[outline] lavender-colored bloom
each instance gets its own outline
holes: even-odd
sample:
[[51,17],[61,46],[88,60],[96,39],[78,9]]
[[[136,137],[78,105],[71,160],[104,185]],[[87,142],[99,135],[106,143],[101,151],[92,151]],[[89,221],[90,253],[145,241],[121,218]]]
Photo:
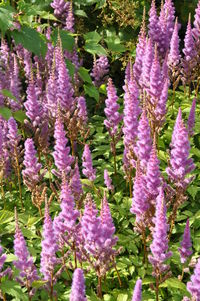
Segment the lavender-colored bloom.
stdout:
[[189,157],[190,145],[188,136],[188,132],[185,126],[181,117],[181,110],[179,110],[179,114],[178,114],[172,137],[171,147],[172,147],[171,151],[170,162],[170,167],[167,168],[166,171],[169,176],[176,184],[177,185],[184,188],[185,187],[191,182],[192,178],[192,177],[188,178],[185,178],[187,174],[194,170],[195,166],[193,162],[192,158],[187,158]]
[[16,211],[15,213],[15,217],[16,225],[15,231],[14,246],[14,254],[17,258],[18,259],[12,263],[16,266],[15,267],[20,271],[20,277],[24,278],[28,281],[30,286],[33,281],[38,279],[38,276],[36,268],[33,262],[33,258],[31,257],[26,245],[26,242],[22,233],[19,227],[17,215]]
[[31,68],[32,63],[31,56],[32,56],[31,51],[30,53],[27,49],[23,48],[22,51],[23,49],[23,53],[22,57],[24,65],[24,69],[25,73],[27,79],[29,79],[31,74],[31,70],[32,66]]
[[87,298],[85,296],[85,283],[83,271],[79,268],[77,268],[74,272],[73,276],[72,289],[71,287],[70,301],[87,301]]
[[165,0],[164,7],[163,5],[164,9],[166,18],[166,30],[168,37],[168,42],[167,47],[168,49],[169,45],[172,35],[174,27],[175,13],[175,8],[173,2],[173,0]]
[[138,88],[136,82],[131,79],[123,88],[125,92],[124,99],[124,114],[123,118],[124,124],[123,128],[124,138],[124,143],[127,155],[130,156],[134,151],[134,146],[137,135],[138,125],[138,118],[140,113],[139,102],[139,93]]
[[77,105],[78,113],[78,117],[82,120],[83,124],[86,124],[88,119],[87,108],[85,98],[82,96],[81,96],[77,98]]
[[154,57],[153,51],[152,40],[150,39],[148,39],[147,43],[146,41],[146,46],[144,55],[143,60],[142,70],[140,84],[143,86],[141,87],[146,87],[148,88],[150,84],[150,73],[153,61],[153,55]]
[[46,280],[50,282],[53,280],[54,269],[57,262],[56,253],[57,248],[57,244],[52,221],[49,212],[47,204],[46,203],[45,210],[45,216],[42,235],[43,238],[42,243],[41,260],[40,267],[40,271],[44,276],[44,280]]
[[172,36],[170,43],[170,49],[168,57],[168,63],[171,68],[173,68],[177,66],[179,64],[181,56],[180,55],[179,46],[180,38],[179,40],[178,30],[179,32],[178,20],[176,19]]
[[156,120],[162,123],[164,122],[164,117],[166,114],[167,110],[167,106],[166,106],[168,98],[168,90],[170,82],[168,78],[166,78],[163,85],[162,89],[161,94],[156,105],[155,111],[154,111],[156,118]]
[[4,69],[7,69],[9,63],[9,59],[10,51],[7,43],[5,39],[2,38],[1,41],[0,53],[1,57],[1,64],[3,65]]
[[73,94],[74,96],[74,91],[68,71],[62,54],[62,51],[59,47],[55,53],[56,57],[56,69],[58,73],[58,77],[57,84],[58,84],[57,91],[57,96],[61,110],[66,111],[70,111],[73,109],[74,101]]
[[161,70],[159,61],[158,56],[157,49],[155,46],[155,53],[154,58],[151,69],[150,74],[150,88],[149,86],[148,92],[151,96],[151,102],[154,104],[156,104],[158,99],[159,99],[162,91],[163,86]]
[[99,87],[104,81],[104,77],[108,74],[109,70],[109,65],[108,58],[105,56],[100,56],[99,58],[94,60],[93,67],[91,74],[94,80],[93,82],[95,86]]
[[14,118],[12,117],[10,117],[8,121],[8,132],[7,136],[9,141],[8,140],[9,148],[11,153],[16,155],[17,149],[18,144],[21,138],[19,134],[18,133],[18,129],[17,124]]
[[133,291],[132,301],[141,301],[142,299],[142,280],[140,279],[138,279],[135,285],[134,292]]
[[152,0],[151,5],[151,7],[149,13],[149,26],[148,24],[149,32],[149,36],[154,43],[158,43],[160,38],[160,31],[159,22],[157,14],[155,0]]
[[196,9],[195,10],[194,22],[193,35],[195,39],[195,40],[199,40],[200,36],[200,1],[199,1]]
[[55,129],[54,133],[55,143],[53,155],[55,163],[56,166],[61,174],[64,172],[64,173],[68,173],[71,169],[71,164],[73,163],[74,159],[70,154],[70,147],[67,147],[68,139],[66,138],[66,134],[64,128],[64,126],[59,117],[56,121],[55,125]]
[[140,119],[138,127],[138,139],[136,143],[136,146],[135,151],[140,162],[142,168],[146,168],[147,163],[150,157],[150,155],[152,147],[152,143],[151,132],[148,119],[144,110],[143,112]]
[[[3,253],[3,249],[1,245],[0,246],[0,272],[2,271],[4,263],[7,257],[6,254]],[[0,274],[1,276],[1,273]]]
[[158,43],[158,50],[162,55],[166,53],[166,49],[167,50],[169,45],[167,27],[167,20],[164,8],[163,1],[161,4],[161,8],[160,15],[158,21],[158,27],[160,30],[160,35]]
[[155,142],[152,148],[149,160],[147,164],[146,177],[145,176],[146,183],[146,187],[148,195],[149,193],[153,198],[153,199],[158,196],[159,191],[158,189],[161,183],[161,175],[160,171],[159,166],[160,161],[158,160],[156,147]]
[[85,176],[91,181],[94,181],[96,178],[96,169],[93,168],[92,161],[91,153],[88,145],[86,144],[84,148],[84,149],[82,157],[82,164],[83,168],[82,171]]
[[65,28],[66,30],[73,33],[74,31],[74,18],[73,11],[72,2],[70,2],[70,3],[66,19],[66,23]]
[[139,165],[137,165],[136,174],[136,178],[135,176],[133,187],[133,191],[132,206],[130,210],[130,212],[136,215],[136,223],[138,223],[141,221],[142,221],[144,213],[148,210],[149,206],[148,202],[147,201],[147,196],[145,190],[146,183],[145,182],[145,178],[143,174],[141,172]]
[[34,127],[37,127],[41,122],[43,118],[43,111],[42,107],[38,101],[36,93],[35,85],[33,80],[32,78],[29,82],[29,84],[27,90],[27,100],[24,104],[24,105],[26,109],[26,114],[32,123]]
[[155,276],[157,272],[161,273],[165,271],[169,268],[166,264],[164,264],[165,261],[172,256],[172,252],[168,251],[168,243],[167,232],[169,227],[167,223],[166,208],[163,189],[164,188],[160,187],[159,196],[158,194],[156,205],[156,209],[155,218],[153,219],[155,226],[153,234],[153,240],[150,246],[151,252],[153,254],[148,256],[149,260],[152,265],[153,265],[154,271],[153,275]]
[[113,136],[117,134],[118,126],[121,120],[122,120],[122,116],[118,111],[120,107],[117,103],[118,98],[115,86],[114,86],[111,78],[109,78],[107,88],[107,99],[105,100],[106,106],[106,107],[104,110],[105,114],[107,119],[103,121],[106,127],[109,132],[110,136]]
[[68,11],[70,3],[65,1],[66,0],[53,0],[51,4],[51,6],[54,10],[54,13],[56,17],[63,17],[61,16],[66,15],[67,10]]
[[15,97],[16,97],[17,101],[12,99],[10,99],[10,103],[12,110],[14,110],[15,111],[20,109],[21,108],[20,99],[20,95],[21,85],[19,77],[19,68],[17,62],[16,56],[14,54],[14,61],[12,69],[10,76],[10,89],[9,89]]
[[23,164],[24,164],[25,168],[22,172],[23,176],[24,182],[30,190],[34,189],[37,184],[38,184],[40,180],[40,178],[39,174],[42,166],[39,162],[38,164],[38,160],[36,156],[36,152],[33,140],[30,138],[28,138],[25,142],[25,152]]
[[187,127],[188,125],[188,131],[190,136],[193,136],[194,132],[195,120],[195,114],[196,104],[196,100],[194,97],[192,104],[189,115],[188,120]]
[[192,251],[190,249],[192,246],[191,238],[190,233],[189,219],[187,219],[187,220],[183,236],[183,239],[181,243],[181,248],[178,248],[180,254],[181,262],[181,263],[185,263],[190,255],[192,254]]
[[104,173],[104,182],[108,190],[114,191],[112,190],[114,190],[114,186],[112,184],[112,180],[109,176],[108,172],[105,168]]
[[185,56],[184,57],[185,61],[188,62],[189,62],[194,59],[194,58],[196,54],[195,45],[192,33],[191,22],[191,18],[189,14],[188,25],[187,23],[187,28],[184,41],[184,47],[183,52]]
[[194,270],[194,272],[190,279],[191,281],[187,283],[187,289],[194,298],[195,301],[200,301],[200,258],[199,258]]
[[79,200],[81,197],[83,193],[83,191],[81,182],[79,169],[78,164],[78,162],[76,162],[75,167],[73,171],[73,174],[70,181],[70,186],[73,194],[76,200]]
[[[58,87],[57,79],[55,73],[54,66],[53,64],[53,67],[47,82],[47,87],[46,91],[47,103],[46,105],[48,109],[50,116],[54,117],[55,118],[57,113],[58,105],[57,93]],[[54,64],[54,62],[52,63]]]

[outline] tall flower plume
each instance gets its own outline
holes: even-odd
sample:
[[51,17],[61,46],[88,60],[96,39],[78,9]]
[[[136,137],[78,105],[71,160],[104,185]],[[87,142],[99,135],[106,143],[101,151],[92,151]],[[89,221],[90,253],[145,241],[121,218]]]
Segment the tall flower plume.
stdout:
[[192,251],[190,249],[192,246],[191,238],[190,233],[189,219],[187,219],[187,220],[183,236],[183,239],[181,243],[181,247],[178,249],[180,254],[181,262],[181,263],[185,263],[190,255],[192,254]]
[[83,271],[79,268],[78,268],[74,271],[73,278],[72,286],[71,288],[70,301],[87,301],[87,298],[85,296],[85,283]]
[[199,258],[194,270],[194,272],[190,279],[191,281],[187,283],[187,289],[190,293],[194,299],[195,301],[199,301],[200,299],[200,280],[199,282],[200,276],[200,258]]
[[98,59],[94,59],[93,68],[91,74],[94,80],[93,81],[94,85],[98,87],[104,82],[105,78],[109,71],[109,62],[107,57],[105,56],[100,56]]
[[133,291],[132,301],[141,301],[142,299],[142,280],[140,279],[138,279],[135,285],[134,292]]
[[194,132],[195,122],[195,114],[196,104],[196,100],[194,97],[192,104],[189,115],[188,120],[187,126],[188,130],[190,136],[193,136]]
[[91,181],[94,181],[96,178],[96,169],[93,168],[91,153],[89,148],[88,144],[85,144],[85,145],[82,157],[82,164],[83,168],[82,171],[85,176]]
[[200,37],[200,1],[198,1],[197,8],[195,10],[194,23],[193,34],[195,38],[195,40],[197,40],[198,41]]
[[180,41],[178,33],[179,29],[178,23],[178,19],[176,19],[172,36],[170,43],[170,49],[168,57],[168,63],[171,68],[173,68],[177,66],[180,62],[180,57],[181,59],[179,48],[179,43]]

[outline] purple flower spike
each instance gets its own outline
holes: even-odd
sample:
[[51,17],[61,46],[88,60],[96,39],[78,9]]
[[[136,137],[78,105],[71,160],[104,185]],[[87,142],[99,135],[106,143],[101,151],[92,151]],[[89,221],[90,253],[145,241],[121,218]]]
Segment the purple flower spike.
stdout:
[[21,137],[18,133],[18,129],[17,124],[14,118],[12,117],[10,117],[8,121],[8,134],[7,136],[9,140],[8,142],[9,146],[10,152],[16,156],[17,149],[19,141],[20,141]]
[[159,21],[158,26],[160,30],[160,36],[157,46],[158,44],[158,51],[163,55],[165,55],[166,51],[167,51],[169,42],[168,38],[169,36],[167,30],[167,20],[164,8],[163,1],[161,4],[161,9],[159,18],[158,23]]
[[154,54],[153,53],[153,49],[152,40],[150,39],[148,39],[147,43],[146,41],[146,46],[144,55],[143,60],[142,70],[140,84],[145,87],[148,88],[149,88],[150,82],[150,73],[153,61]]
[[195,40],[197,40],[198,41],[200,37],[200,2],[199,0],[196,10],[195,8],[194,24],[193,33]]
[[71,168],[71,164],[73,163],[74,159],[70,154],[70,147],[67,147],[68,139],[66,138],[66,134],[64,128],[64,126],[59,117],[56,121],[55,125],[55,129],[54,133],[55,143],[53,155],[55,163],[56,166],[61,174],[64,172],[66,174],[70,172]]
[[[7,257],[6,254],[3,253],[3,249],[1,245],[0,246],[0,272],[2,271],[4,263],[5,262]],[[0,273],[0,277],[4,276],[2,274],[2,273]]]
[[75,205],[74,198],[73,196],[70,188],[65,179],[62,180],[61,192],[60,199],[61,197],[61,201],[60,208],[61,206],[61,211],[58,216],[54,218],[53,224],[56,241],[58,239],[62,246],[63,237],[66,233],[67,231],[68,238],[73,238],[73,236],[75,228],[76,221],[79,215],[79,212],[75,209]]
[[14,58],[13,69],[11,72],[10,79],[10,90],[15,97],[16,97],[17,101],[15,100],[10,99],[10,103],[12,110],[14,110],[15,111],[20,109],[21,107],[20,101],[20,97],[21,83],[19,77],[19,68],[17,62],[16,56],[14,54]]
[[44,276],[44,280],[46,280],[50,282],[53,280],[54,269],[57,262],[56,254],[57,248],[57,244],[52,221],[49,212],[47,204],[46,203],[45,210],[45,216],[42,235],[43,238],[42,243],[41,260],[40,267],[40,271]]
[[15,216],[16,226],[15,230],[14,247],[14,254],[17,258],[18,259],[12,263],[16,266],[15,267],[20,271],[20,277],[25,279],[29,282],[29,286],[35,280],[39,279],[36,268],[33,262],[33,258],[30,255],[26,245],[26,242],[22,233],[19,227],[17,215],[17,213],[15,210]]
[[80,177],[79,167],[78,166],[78,162],[76,162],[75,167],[73,171],[73,176],[71,177],[70,186],[73,194],[76,200],[79,200],[81,197],[83,193],[82,185]]
[[65,29],[68,31],[73,33],[74,31],[74,18],[73,11],[72,2],[70,2],[70,3],[66,19],[66,24]]
[[96,178],[96,169],[93,168],[92,161],[91,153],[88,145],[86,144],[84,148],[84,149],[82,157],[82,164],[83,168],[82,171],[85,176],[91,181],[94,181]]
[[188,23],[185,37],[184,42],[184,47],[183,52],[185,56],[184,58],[186,62],[189,62],[194,59],[194,58],[196,54],[195,45],[192,33],[191,22],[191,18],[189,14],[189,16]]
[[200,258],[199,258],[194,270],[194,272],[190,279],[191,279],[191,281],[187,283],[187,289],[190,293],[195,301],[200,301]]
[[142,299],[142,280],[140,279],[138,279],[135,285],[134,292],[133,291],[132,301],[141,301]]
[[67,2],[64,1],[66,0],[53,0],[51,4],[51,6],[54,10],[54,13],[56,17],[61,17],[66,14],[66,11],[67,13],[69,7],[69,3]]
[[112,190],[114,190],[114,186],[112,184],[112,180],[109,176],[108,172],[105,168],[104,173],[104,182],[108,190],[114,191]]
[[168,43],[167,48],[169,47],[169,43],[171,39],[174,27],[175,13],[175,9],[174,5],[173,0],[165,0],[164,7],[165,14],[166,18],[166,31],[168,35]]
[[141,116],[138,127],[138,139],[136,143],[136,146],[135,151],[140,162],[142,168],[146,168],[147,163],[150,157],[150,155],[152,147],[152,143],[151,132],[148,119],[144,110]]
[[151,8],[149,12],[149,26],[148,24],[149,32],[149,36],[154,43],[158,43],[160,38],[160,31],[158,19],[156,8],[155,0],[152,0],[151,4]]
[[163,188],[161,187],[160,186],[159,196],[158,194],[156,205],[156,211],[154,220],[153,220],[155,225],[153,235],[153,240],[150,246],[151,251],[152,255],[149,255],[149,260],[152,265],[154,269],[153,276],[157,276],[156,275],[157,272],[161,273],[167,271],[169,268],[169,266],[163,263],[172,256],[172,252],[168,251],[168,239],[167,234],[168,228],[166,212],[166,206],[165,204]]
[[175,182],[177,186],[184,188],[192,181],[193,177],[186,178],[187,173],[188,174],[195,169],[195,166],[192,159],[193,158],[189,158],[190,145],[188,136],[188,132],[183,122],[181,115],[181,111],[179,108],[179,111],[173,132],[171,146],[170,167],[167,168],[166,171],[169,176],[171,180]]
[[95,59],[93,64],[93,68],[91,74],[91,75],[94,79],[93,83],[94,83],[95,86],[99,87],[104,81],[105,76],[108,74],[109,70],[109,62],[107,57],[105,56],[100,56],[97,60]]
[[140,170],[139,163],[137,166],[135,179],[134,180],[133,189],[133,193],[132,206],[130,210],[130,212],[136,215],[136,223],[138,223],[141,221],[142,221],[144,213],[148,210],[149,206],[149,205],[147,201],[147,196],[145,192],[146,191],[145,188],[146,184],[145,182],[145,178],[142,174]]
[[156,104],[158,99],[159,99],[162,91],[163,85],[161,70],[159,60],[158,58],[157,47],[155,47],[155,54],[153,62],[150,73],[150,88],[148,91],[151,96],[151,102]]
[[37,152],[36,152],[33,140],[30,138],[28,138],[25,142],[25,151],[24,160],[23,165],[24,163],[25,168],[22,172],[24,181],[27,186],[30,190],[34,189],[37,184],[38,184],[40,180],[40,176],[39,175],[42,165],[39,163],[38,162],[36,155]]
[[88,116],[86,103],[85,98],[83,96],[79,96],[81,97],[78,97],[77,101],[78,117],[82,120],[83,124],[86,124],[88,119]]
[[104,123],[106,127],[109,132],[110,136],[112,136],[116,135],[120,121],[122,120],[122,115],[120,115],[118,111],[120,106],[117,103],[118,98],[115,86],[114,86],[111,78],[109,78],[107,88],[107,99],[105,100],[106,106],[106,107],[104,110],[105,114],[107,119],[104,122]]
[[193,136],[194,135],[195,119],[195,115],[196,103],[196,99],[193,99],[192,105],[190,111],[188,119],[188,131],[190,136]]
[[87,298],[85,296],[85,283],[83,271],[79,268],[77,268],[74,272],[73,276],[72,289],[71,287],[70,301],[87,301]]
[[179,29],[178,23],[178,19],[176,19],[172,36],[170,44],[170,49],[168,57],[168,63],[171,68],[175,67],[179,64],[181,56],[180,57],[179,44],[180,41],[178,33]]
[[181,243],[181,248],[178,248],[180,255],[181,259],[181,263],[185,263],[190,255],[192,254],[192,251],[190,249],[192,246],[191,238],[190,233],[189,219],[187,219],[187,220],[183,236],[183,239]]

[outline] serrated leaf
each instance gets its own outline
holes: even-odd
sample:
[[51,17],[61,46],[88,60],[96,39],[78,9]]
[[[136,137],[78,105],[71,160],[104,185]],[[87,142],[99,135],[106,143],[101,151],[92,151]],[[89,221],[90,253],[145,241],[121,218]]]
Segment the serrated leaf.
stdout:
[[39,288],[45,285],[48,281],[37,280],[32,282],[32,287],[35,288]]
[[0,288],[2,291],[2,292],[12,296],[16,298],[18,298],[18,300],[28,301],[28,299],[27,295],[24,294],[21,287],[20,286],[16,281],[10,280],[6,280],[2,282],[1,281]]
[[125,47],[117,36],[113,37],[110,37],[106,39],[105,40],[107,44],[108,50],[112,51],[113,52],[119,52],[117,53],[125,52],[126,50],[126,48]]
[[0,114],[3,118],[7,120],[12,116],[12,112],[9,108],[5,107],[0,107]]
[[11,32],[11,36],[12,35],[14,39],[16,44],[22,44],[22,46],[36,55],[45,57],[45,56],[47,49],[47,45],[46,45],[44,36],[42,35],[34,29],[25,25],[22,25],[20,31],[15,30]]
[[182,282],[176,278],[170,278],[166,280],[161,284],[160,283],[160,287],[166,287],[174,289],[179,289],[185,292],[187,292],[186,285]]
[[84,89],[85,93],[86,94],[93,98],[95,98],[96,101],[100,100],[99,99],[99,93],[95,86],[93,85],[91,85],[87,84],[89,85],[84,85]]
[[80,76],[84,82],[88,82],[88,83],[92,84],[92,80],[89,74],[89,70],[85,69],[87,68],[81,67],[80,67],[78,72]]
[[[73,50],[74,46],[74,37],[68,32],[64,30],[59,30],[59,34],[62,42],[62,46],[64,50],[65,49],[71,52]],[[51,35],[52,41],[54,45],[55,46],[57,42],[58,38],[58,31],[56,28]]]
[[0,29],[3,34],[5,33],[7,29],[11,28],[13,25],[13,18],[14,10],[10,5],[3,3],[0,6]]
[[97,55],[107,55],[107,53],[105,49],[100,45],[93,42],[88,42],[84,45],[86,46],[84,47],[86,51],[94,55],[96,54]]

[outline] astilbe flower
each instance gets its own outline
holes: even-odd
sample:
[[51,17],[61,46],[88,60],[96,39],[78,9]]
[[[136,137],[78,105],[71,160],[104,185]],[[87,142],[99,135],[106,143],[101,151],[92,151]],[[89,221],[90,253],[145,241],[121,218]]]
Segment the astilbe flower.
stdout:
[[88,145],[86,143],[85,145],[82,157],[82,168],[83,166],[82,172],[90,181],[94,181],[96,178],[96,169],[93,168],[91,153]]
[[135,81],[131,79],[128,83],[126,82],[123,88],[125,92],[124,99],[124,112],[123,116],[124,126],[123,125],[124,140],[125,152],[124,157],[126,154],[126,160],[133,165],[134,165],[132,161],[130,159],[133,155],[134,151],[134,147],[137,135],[138,125],[138,119],[141,109],[140,111],[139,102],[139,93],[137,85]]
[[24,104],[26,110],[26,114],[27,116],[30,120],[34,127],[35,127],[39,126],[42,121],[43,117],[43,111],[42,107],[39,102],[37,98],[36,92],[35,85],[33,78],[31,79],[30,79],[27,90],[27,99],[25,103]]
[[136,143],[135,152],[140,162],[142,168],[146,168],[148,160],[149,160],[152,147],[152,143],[151,132],[148,119],[146,115],[146,113],[144,109],[140,118],[138,126],[138,133],[137,138],[138,138]]
[[21,107],[21,102],[20,104],[21,99],[20,94],[21,87],[21,83],[19,77],[19,69],[16,57],[14,54],[14,60],[12,68],[10,75],[10,87],[9,89],[11,92],[16,98],[16,100],[14,100],[10,98],[10,105],[12,109],[13,110],[15,111],[20,109]]
[[7,270],[2,271],[4,264],[7,258],[6,254],[4,252],[3,254],[3,249],[1,245],[0,246],[0,278],[1,278],[6,275],[11,275],[11,271],[10,268],[5,269]]
[[112,180],[109,175],[107,169],[105,169],[104,172],[104,184],[106,185],[107,189],[113,191],[114,190],[114,186],[112,184]]
[[190,255],[192,254],[192,251],[190,249],[192,246],[191,238],[190,233],[189,219],[187,219],[187,220],[183,236],[183,239],[181,243],[181,247],[179,248],[178,249],[180,254],[181,262],[181,263],[185,263]]
[[67,2],[64,0],[53,0],[51,4],[51,6],[54,10],[54,13],[56,17],[63,17],[63,15],[65,16],[67,11],[68,11],[69,6],[69,2]]
[[105,78],[109,71],[109,62],[107,57],[105,56],[100,56],[97,60],[96,58],[94,59],[93,68],[91,74],[94,80],[93,81],[94,85],[98,87],[104,82]]
[[61,111],[72,111],[74,105],[74,101],[73,94],[74,96],[74,91],[68,71],[66,66],[61,47],[56,46],[58,47],[57,51],[55,52],[56,58],[55,57],[56,65],[56,69],[58,74],[57,83],[57,97]]
[[34,143],[32,139],[31,138],[27,138],[24,145],[25,147],[25,152],[23,164],[24,164],[25,168],[22,172],[23,176],[23,179],[25,184],[28,188],[28,189],[32,191],[40,181],[41,177],[40,176],[40,171],[42,167],[42,164],[37,162],[39,161],[38,160],[36,156],[37,151],[35,149]]
[[30,78],[32,66],[31,67],[32,63],[31,56],[32,56],[31,51],[30,53],[27,49],[23,48],[22,51],[23,52],[22,56],[24,65],[24,69],[27,80],[28,79]]
[[151,7],[149,13],[149,26],[148,24],[149,32],[149,36],[154,43],[158,43],[160,38],[160,31],[157,13],[156,8],[155,0],[152,0],[151,5]]
[[151,197],[153,203],[155,203],[155,199],[157,196],[159,192],[159,189],[158,189],[161,183],[161,173],[159,168],[159,164],[160,162],[158,159],[157,154],[156,145],[155,142],[152,148],[149,160],[147,164],[146,174],[145,178],[146,182],[146,185],[147,195],[148,193]]
[[145,178],[140,169],[139,163],[138,165],[137,163],[136,174],[133,186],[133,192],[132,205],[130,211],[132,213],[136,215],[136,225],[143,221],[143,218],[146,211],[148,210],[149,206],[145,188],[146,184],[145,182]]
[[135,285],[134,292],[133,291],[132,301],[141,301],[142,299],[142,280],[140,279],[138,279]]
[[171,147],[170,162],[170,167],[167,168],[166,171],[171,180],[175,182],[176,186],[184,188],[192,181],[193,177],[186,178],[187,173],[188,174],[195,169],[195,166],[193,162],[192,158],[187,158],[189,157],[190,145],[188,136],[188,132],[185,126],[181,117],[181,111],[179,108],[179,114],[178,114],[172,137]]
[[74,235],[76,221],[79,215],[78,211],[75,208],[75,204],[71,189],[66,181],[66,179],[63,179],[62,182],[60,200],[61,198],[61,205],[60,203],[61,211],[58,216],[54,218],[53,224],[54,232],[56,240],[59,240],[60,246],[61,248],[64,244],[62,243],[65,239],[70,240],[70,239],[74,240]]
[[57,263],[56,253],[57,249],[57,244],[56,237],[54,232],[53,225],[51,218],[49,214],[49,210],[47,205],[46,203],[45,210],[45,216],[42,235],[43,238],[42,243],[41,259],[40,266],[40,271],[43,275],[44,276],[44,280],[48,281],[51,283],[53,280],[54,270],[55,266]]
[[163,2],[161,2],[161,8],[159,17],[158,22],[158,27],[160,31],[160,36],[158,40],[158,50],[161,55],[164,56],[168,48],[168,39],[167,24],[167,20],[164,8]]
[[159,194],[156,201],[156,210],[155,217],[153,221],[155,225],[153,233],[153,240],[150,246],[151,252],[153,254],[148,256],[149,260],[153,267],[153,276],[157,276],[166,271],[169,269],[169,265],[164,264],[164,262],[172,256],[172,252],[168,251],[168,240],[167,235],[168,229],[169,227],[167,223],[166,208],[163,189],[161,186],[160,189]]
[[11,168],[9,151],[9,147],[8,130],[8,124],[6,120],[0,117],[0,121],[1,127],[0,126],[1,135],[1,139],[0,137],[1,142],[0,149],[1,147],[0,153],[1,157],[0,158],[1,169],[3,174],[2,173],[2,178],[7,178],[10,176],[11,172]]
[[[138,84],[139,80],[140,82],[140,77],[142,72],[143,58],[145,52],[146,42],[146,37],[145,20],[145,11],[143,15],[143,20],[139,35],[138,42],[136,48],[136,54],[135,61],[132,68],[133,68],[133,72],[134,78]],[[128,77],[127,80],[128,81],[129,81]]]
[[[17,260],[13,262],[15,266],[20,272],[19,276],[21,277],[18,280],[23,282],[24,277],[25,278],[24,283],[24,285],[28,285],[28,288],[30,288],[33,281],[39,279],[37,272],[37,270],[33,262],[33,258],[31,257],[26,245],[26,242],[19,226],[17,215],[17,213],[15,210],[15,220],[16,224],[15,228],[14,247],[14,254],[17,258]],[[25,282],[28,281],[28,283]]]
[[70,3],[67,14],[66,19],[65,29],[68,31],[73,33],[74,31],[74,17],[72,3],[71,1]]
[[49,115],[55,118],[57,113],[58,103],[57,95],[58,85],[56,76],[55,71],[55,65],[54,67],[55,62],[53,62],[52,70],[51,70],[47,83],[46,91],[47,103],[46,105],[48,109]]
[[118,98],[115,86],[114,86],[111,78],[109,78],[107,88],[107,98],[105,101],[106,107],[104,110],[105,114],[107,119],[103,121],[111,137],[117,134],[118,126],[121,120],[122,120],[122,116],[118,111],[120,107],[117,103]]
[[200,1],[198,1],[197,8],[195,9],[194,22],[193,35],[195,39],[196,40],[198,41],[200,37]]
[[195,114],[196,104],[196,100],[194,97],[192,104],[189,115],[188,120],[187,126],[189,135],[192,136],[194,135],[195,119]]
[[194,59],[196,53],[195,49],[195,45],[192,33],[191,23],[191,19],[189,14],[188,25],[187,23],[187,28],[184,41],[184,47],[183,52],[185,56],[184,59],[188,62]]
[[70,147],[67,147],[68,139],[66,138],[66,134],[64,128],[64,126],[60,118],[59,117],[56,119],[55,126],[54,135],[55,143],[53,155],[55,164],[60,174],[61,174],[64,172],[66,174],[70,172],[71,168],[71,164],[73,163],[74,159],[70,154]]
[[78,162],[76,162],[75,167],[73,171],[73,174],[70,181],[70,186],[75,199],[75,200],[79,200],[81,197],[83,193],[82,184],[81,182],[79,169]]
[[165,0],[164,6],[163,7],[165,12],[166,20],[166,31],[168,35],[167,47],[168,49],[169,45],[172,35],[174,27],[175,13],[175,9],[174,5],[173,0]]
[[17,123],[13,117],[10,117],[8,121],[8,132],[7,136],[9,140],[8,142],[10,151],[12,154],[12,155],[16,156],[18,154],[19,150],[18,145],[21,139],[21,137],[18,133],[18,128]]
[[194,270],[194,272],[190,279],[191,281],[187,283],[187,289],[190,293],[194,299],[196,301],[200,301],[200,258],[199,258]]
[[154,55],[153,50],[152,40],[149,38],[146,43],[146,46],[143,59],[142,70],[140,82],[140,85],[145,88],[149,88],[150,82],[150,73]]
[[70,296],[70,301],[87,301],[87,298],[85,296],[85,284],[84,275],[82,269],[78,268],[74,270],[73,279]]
[[88,119],[88,116],[86,103],[85,98],[82,96],[81,96],[77,98],[77,102],[78,116],[81,120],[83,124],[86,124]]
[[165,119],[165,117],[167,110],[167,109],[168,91],[170,83],[169,79],[167,78],[165,78],[162,89],[161,93],[155,108],[154,113],[156,118],[156,122],[161,126],[163,123]]
[[180,62],[181,56],[180,57],[179,44],[180,41],[178,33],[179,29],[178,23],[178,19],[176,19],[172,36],[170,43],[170,48],[168,58],[168,64],[170,67],[172,69],[176,67],[177,67]]

